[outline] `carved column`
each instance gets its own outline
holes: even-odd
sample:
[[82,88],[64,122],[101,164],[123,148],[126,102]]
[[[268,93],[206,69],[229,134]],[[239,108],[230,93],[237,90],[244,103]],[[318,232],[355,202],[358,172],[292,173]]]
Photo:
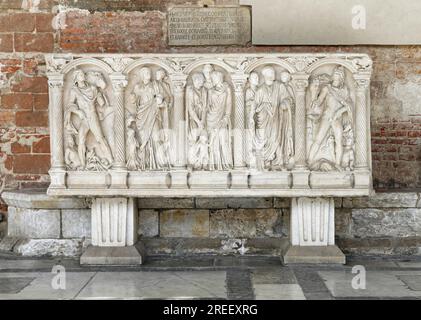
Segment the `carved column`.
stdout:
[[307,171],[306,148],[306,91],[308,84],[309,75],[302,73],[292,74],[292,82],[295,92],[295,101],[294,124],[294,133],[295,167],[293,173],[293,179],[292,184],[293,188],[308,188],[308,178],[309,172]]
[[234,156],[234,169],[241,169],[245,168],[245,160],[246,162],[245,153],[245,141],[246,137],[245,130],[245,99],[244,90],[247,80],[247,75],[243,74],[236,74],[232,76],[232,80],[234,85],[234,93],[235,99],[233,108],[234,116],[234,123],[233,130],[234,142],[233,146]]
[[187,131],[185,115],[186,112],[185,107],[185,88],[187,80],[187,75],[181,74],[174,74],[169,76],[171,78],[174,98],[173,113],[173,120],[172,118],[173,127],[170,133],[170,138],[174,145],[176,152],[175,164],[174,165],[175,170],[172,170],[171,175],[171,187],[175,189],[186,188],[187,186],[187,172],[186,168],[187,162],[187,138],[186,131]]
[[127,173],[126,164],[125,125],[125,113],[124,94],[124,90],[128,83],[126,76],[120,73],[109,75],[112,83],[115,100],[114,111],[114,161],[111,174],[112,186],[118,188],[127,188]]
[[354,76],[356,83],[356,98],[355,123],[355,160],[354,183],[354,188],[371,188],[371,175],[367,173],[370,171],[369,165],[369,133],[368,131],[370,127],[369,118],[369,106],[367,97],[370,80],[370,75],[358,74]]
[[356,96],[355,124],[355,151],[356,161],[355,165],[356,169],[368,169],[368,139],[367,130],[368,126],[367,119],[367,90],[369,86],[369,80],[365,78],[359,78],[356,74],[355,78],[357,87]]
[[295,160],[295,167],[302,169],[306,167],[306,103],[305,101],[306,89],[308,85],[308,79],[309,75],[305,74],[292,74],[293,81],[292,81],[295,91],[295,109],[294,138]]
[[231,188],[234,189],[248,188],[248,172],[246,169],[246,141],[245,118],[245,91],[244,91],[247,80],[247,75],[240,73],[232,75],[232,79],[234,86],[234,102],[232,112],[234,113],[233,134],[233,145],[234,165],[234,169],[231,173]]
[[51,158],[51,167],[50,172],[51,180],[51,184],[50,188],[65,188],[65,172],[64,149],[64,129],[63,106],[63,93],[64,75],[57,73],[52,74],[48,74],[49,82],[48,80],[49,88],[49,116],[50,136]]

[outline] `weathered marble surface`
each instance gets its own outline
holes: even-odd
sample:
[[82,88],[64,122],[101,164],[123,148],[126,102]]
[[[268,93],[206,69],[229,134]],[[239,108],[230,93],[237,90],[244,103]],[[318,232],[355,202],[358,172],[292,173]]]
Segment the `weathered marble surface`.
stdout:
[[421,3],[417,0],[407,0],[399,2],[392,0],[370,0],[346,1],[326,0],[322,1],[304,0],[287,1],[281,0],[240,0],[239,4],[252,6],[253,26],[252,32],[253,36],[252,42],[256,45],[351,45],[421,45],[421,36],[419,32],[419,18],[417,14],[421,9]]
[[105,54],[84,55],[70,54],[46,55],[50,92],[50,120],[52,157],[50,195],[116,196],[135,197],[234,197],[367,196],[371,190],[370,119],[369,85],[373,64],[367,55],[359,54]]
[[230,6],[217,6],[213,7],[193,6],[174,6],[169,9],[167,23],[168,21],[168,45],[175,46],[216,45],[245,45],[251,41],[251,18],[250,9],[246,7]]

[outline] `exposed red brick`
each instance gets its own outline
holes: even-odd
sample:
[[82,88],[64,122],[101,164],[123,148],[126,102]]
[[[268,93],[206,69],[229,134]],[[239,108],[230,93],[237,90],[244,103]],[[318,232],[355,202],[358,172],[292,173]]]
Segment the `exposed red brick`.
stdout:
[[0,111],[0,126],[2,127],[13,126],[15,122],[15,112],[11,111]]
[[11,13],[10,15],[9,13],[10,21],[10,26],[11,30],[9,31],[20,32],[30,32],[34,31],[35,27],[35,15],[31,13]]
[[9,33],[0,33],[0,52],[13,52],[13,34]]
[[416,138],[417,137],[421,137],[421,131],[411,131],[409,132],[408,133],[408,137]]
[[15,34],[14,43],[14,47],[16,52],[52,52],[54,48],[54,38],[52,33],[21,33]]
[[40,181],[23,181],[19,183],[20,187],[20,189],[28,189],[41,188],[45,189],[48,188],[49,184],[48,182]]
[[[88,15],[75,12],[67,13],[66,22],[67,27],[61,31],[60,38],[60,46],[63,50],[77,52],[156,52],[165,50],[167,46],[163,30],[163,26],[165,22],[165,16],[157,11],[143,13],[135,12],[124,12],[118,13],[114,12],[102,13],[98,12]],[[120,36],[124,33],[124,37]]]
[[50,153],[50,141],[49,137],[43,137],[42,139],[38,141],[33,143],[32,148],[32,152],[35,153]]
[[17,142],[13,142],[11,146],[11,150],[13,154],[28,153],[32,152],[31,151],[31,146],[27,145],[23,145]]
[[48,110],[49,98],[48,94],[36,94],[32,97],[34,98],[33,104],[34,110]]
[[38,13],[40,14],[36,14],[36,28],[37,32],[54,32],[54,30],[52,26],[52,20],[54,16],[54,14],[46,13]]
[[4,163],[5,168],[8,170],[12,170],[13,168],[14,160],[13,156],[8,155]]
[[22,69],[22,64],[20,59],[0,59],[0,63],[1,67],[0,69],[2,73],[11,74],[12,74],[21,69]]
[[47,174],[50,167],[50,155],[32,155],[22,154],[14,156],[14,173],[38,174]]
[[1,104],[2,108],[12,109],[16,108],[17,109],[32,109],[33,103],[33,99],[32,94],[28,93],[14,93],[12,94],[6,94],[1,96]]
[[17,92],[21,92],[42,93],[48,93],[48,82],[46,77],[23,77],[20,82],[17,83],[12,86],[12,91]]
[[20,175],[15,175],[15,179],[17,180],[28,181],[36,181],[40,179],[42,177],[39,175],[23,174],[18,174]]
[[25,59],[23,62],[23,69],[24,73],[30,75],[34,75],[37,73],[38,63],[35,59]]
[[34,31],[35,27],[35,18],[34,14],[30,13],[9,13],[0,15],[0,32],[30,32]]
[[26,127],[47,127],[48,125],[48,113],[44,111],[19,111],[17,112],[16,113],[16,124],[17,126]]

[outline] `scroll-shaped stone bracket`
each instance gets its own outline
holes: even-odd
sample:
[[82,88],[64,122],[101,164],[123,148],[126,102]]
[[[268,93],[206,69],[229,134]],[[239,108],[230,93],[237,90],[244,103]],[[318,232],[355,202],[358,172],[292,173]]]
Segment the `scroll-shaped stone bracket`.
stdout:
[[291,245],[283,256],[284,263],[288,264],[295,263],[330,263],[345,264],[345,256],[335,244],[335,240],[334,236],[335,230],[334,216],[335,206],[333,198],[303,198],[292,198],[291,203],[291,226],[290,230],[291,234],[290,239]]
[[132,198],[95,198],[92,202],[91,227],[92,243],[82,255],[80,261],[81,265],[138,265],[143,263],[143,250],[135,247],[137,240],[137,227],[138,223],[137,218],[138,214],[137,210],[136,199]]

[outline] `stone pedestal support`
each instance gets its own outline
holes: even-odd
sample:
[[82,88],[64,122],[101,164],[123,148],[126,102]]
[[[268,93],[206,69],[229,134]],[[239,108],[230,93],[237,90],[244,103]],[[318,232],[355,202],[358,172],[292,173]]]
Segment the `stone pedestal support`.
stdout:
[[94,198],[92,204],[91,214],[92,228],[92,246],[87,249],[81,257],[80,264],[102,265],[100,264],[111,265],[133,265],[142,264],[142,255],[134,246],[137,240],[137,215],[138,217],[136,202],[136,198]]
[[334,198],[292,198],[290,224],[291,228],[290,233],[290,237],[291,247],[288,249],[283,258],[285,263],[332,263],[345,264],[345,256],[335,244],[334,234],[335,230],[334,217]]

